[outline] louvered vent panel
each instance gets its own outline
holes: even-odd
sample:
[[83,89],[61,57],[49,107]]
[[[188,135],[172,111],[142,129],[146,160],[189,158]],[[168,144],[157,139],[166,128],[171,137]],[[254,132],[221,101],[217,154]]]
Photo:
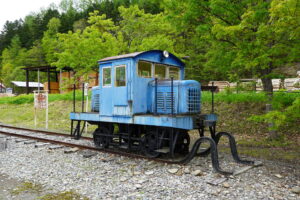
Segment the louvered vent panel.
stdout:
[[95,94],[94,96],[94,100],[93,98],[94,102],[93,106],[92,111],[97,112],[99,112],[100,102],[100,95],[99,94]]
[[[171,113],[172,109],[172,103],[171,92],[157,92],[157,109],[159,113]],[[174,111],[175,113],[175,109],[174,110],[175,105],[175,99],[174,97],[177,95],[173,94],[173,107]]]
[[164,94],[163,92],[157,92],[157,109],[160,110],[164,110],[165,109],[165,105]]

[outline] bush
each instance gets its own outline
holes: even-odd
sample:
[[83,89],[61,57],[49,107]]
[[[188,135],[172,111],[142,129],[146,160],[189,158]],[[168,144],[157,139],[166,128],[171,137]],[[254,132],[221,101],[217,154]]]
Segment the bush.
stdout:
[[273,96],[272,103],[273,110],[274,109],[283,109],[287,107],[292,105],[295,100],[300,97],[300,93],[286,92],[275,92]]
[[[256,115],[249,118],[251,120],[258,122],[273,123],[274,126],[269,128],[271,130],[277,130],[283,127],[287,124],[300,123],[300,97],[296,97],[292,103],[288,106],[283,109],[279,110],[274,110],[263,115]],[[288,97],[286,101],[282,96],[281,98],[280,96],[280,100],[274,101],[279,105],[286,105],[290,103],[289,100],[293,99]],[[280,101],[283,100],[284,99],[284,101]]]

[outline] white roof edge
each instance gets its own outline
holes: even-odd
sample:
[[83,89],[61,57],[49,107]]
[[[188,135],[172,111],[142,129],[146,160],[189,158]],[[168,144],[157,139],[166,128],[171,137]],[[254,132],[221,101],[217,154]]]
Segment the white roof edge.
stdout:
[[[11,81],[13,84],[19,87],[26,87],[26,82],[24,81]],[[41,83],[35,82],[29,82],[29,87],[37,88],[38,87],[43,87],[45,86]]]

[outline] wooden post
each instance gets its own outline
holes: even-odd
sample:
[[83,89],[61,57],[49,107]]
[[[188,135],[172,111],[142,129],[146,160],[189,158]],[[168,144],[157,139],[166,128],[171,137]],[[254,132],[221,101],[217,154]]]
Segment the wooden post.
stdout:
[[50,71],[49,66],[47,66],[47,70],[48,84],[48,94],[50,94],[50,88],[51,90],[50,83],[50,73],[49,69]]
[[49,107],[48,101],[48,97],[49,93],[48,92],[44,93],[46,94],[46,127],[44,128],[48,129],[48,105]]
[[58,82],[58,72],[55,72],[55,77],[56,75],[55,79],[56,77],[56,82]]
[[62,88],[61,90],[62,84],[62,71],[61,68],[59,74],[60,74],[59,85],[59,89],[61,95],[62,92]]
[[82,83],[82,112],[84,112],[84,89],[85,85],[86,84]]
[[38,68],[38,93],[40,93],[40,70]]
[[[277,137],[277,134],[275,130],[273,130],[274,124],[275,123],[271,122],[268,124],[269,132],[269,136],[272,140],[273,139]],[[271,111],[272,111],[272,104],[268,103],[270,104],[266,104],[266,111],[267,113]]]

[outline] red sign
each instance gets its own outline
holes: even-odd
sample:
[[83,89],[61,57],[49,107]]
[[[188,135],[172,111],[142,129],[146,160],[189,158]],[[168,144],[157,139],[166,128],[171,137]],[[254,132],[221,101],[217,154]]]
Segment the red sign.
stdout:
[[35,93],[34,96],[34,107],[38,109],[46,109],[47,107],[47,101],[48,95],[45,93]]

